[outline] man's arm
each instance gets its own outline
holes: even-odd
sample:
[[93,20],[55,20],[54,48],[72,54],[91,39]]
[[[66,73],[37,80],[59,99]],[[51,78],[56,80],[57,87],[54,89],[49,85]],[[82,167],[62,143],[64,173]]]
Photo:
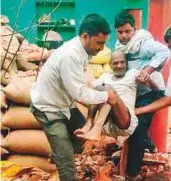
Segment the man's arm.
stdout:
[[143,107],[137,108],[135,110],[136,115],[138,115],[148,113],[157,111],[163,108],[171,105],[171,97],[167,96],[163,97],[148,105]]
[[168,60],[170,56],[170,52],[168,48],[163,44],[157,41],[155,41],[152,39],[149,40],[144,42],[143,47],[144,52],[145,56],[149,57],[150,55],[151,59],[151,60],[148,65],[145,66],[141,71],[141,80],[139,81],[146,81],[147,77],[148,79],[148,74],[150,74],[157,70],[158,71],[160,71],[164,65],[167,60]]
[[147,86],[151,88],[153,90],[159,90],[159,88],[155,82],[150,78],[149,79],[147,82]]
[[139,77],[142,75],[136,77],[135,81],[136,81],[137,84],[142,84],[146,86],[151,88],[153,90],[159,90],[159,88],[157,84],[151,79],[149,74],[147,75],[146,76],[145,81],[143,77]]
[[97,104],[104,103],[107,101],[108,97],[108,92],[106,91],[102,92],[86,87],[84,77],[84,68],[81,62],[77,59],[71,56],[72,57],[67,57],[62,60],[60,65],[59,67],[59,71],[64,85],[66,89],[72,98],[77,101],[80,102],[87,104]]
[[95,105],[90,105],[88,111],[87,122],[89,122],[89,124],[93,125],[94,119],[96,115],[98,109],[98,105],[97,104]]
[[142,69],[146,71],[146,72],[150,74],[156,70],[160,71],[170,56],[170,52],[168,48],[163,44],[157,41],[154,41],[153,39],[149,39],[151,40],[145,41],[143,45],[146,49],[145,53],[147,57],[151,56],[151,60],[147,66]]
[[142,75],[139,74],[143,73],[141,71],[137,73],[135,77],[136,77],[135,80],[137,84],[142,84],[146,86],[147,86],[153,90],[165,90],[165,85],[164,81],[163,76],[161,73],[156,71],[154,72],[150,75],[147,73],[146,72],[146,76],[145,80],[142,76]]
[[155,70],[155,68],[151,66],[146,66],[144,69],[143,67],[143,71],[147,72],[149,74],[153,73]]
[[143,107],[137,108],[135,110],[136,115],[142,114],[146,113],[153,112],[157,111],[165,107],[170,106],[171,106],[171,72],[170,72],[167,85],[165,93],[165,97],[163,97],[148,105]]

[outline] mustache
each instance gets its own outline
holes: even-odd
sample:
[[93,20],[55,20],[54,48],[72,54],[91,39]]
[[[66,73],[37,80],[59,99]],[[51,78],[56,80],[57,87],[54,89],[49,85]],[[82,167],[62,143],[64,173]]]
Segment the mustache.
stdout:
[[124,68],[120,69],[114,69],[114,71],[126,71],[126,69]]
[[121,39],[121,41],[127,42],[129,40],[125,39]]
[[125,73],[127,71],[124,69],[117,69],[116,71],[116,69],[112,71],[115,73]]

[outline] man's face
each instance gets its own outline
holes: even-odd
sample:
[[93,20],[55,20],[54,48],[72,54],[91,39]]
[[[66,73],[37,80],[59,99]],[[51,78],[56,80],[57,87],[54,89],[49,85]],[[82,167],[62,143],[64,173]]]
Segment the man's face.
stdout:
[[97,53],[102,50],[103,50],[105,44],[108,39],[108,35],[105,35],[101,33],[97,34],[99,35],[94,36],[90,36],[87,34],[84,35],[84,47],[85,49],[88,54],[93,56],[97,55]]
[[124,57],[120,55],[115,55],[117,56],[112,57],[112,59],[110,63],[111,68],[113,71],[115,76],[118,77],[123,77],[125,75],[126,69],[126,62],[125,57]]
[[124,45],[128,43],[130,39],[134,36],[135,32],[135,28],[133,27],[128,23],[116,29],[117,31],[117,37],[121,44],[125,44]]

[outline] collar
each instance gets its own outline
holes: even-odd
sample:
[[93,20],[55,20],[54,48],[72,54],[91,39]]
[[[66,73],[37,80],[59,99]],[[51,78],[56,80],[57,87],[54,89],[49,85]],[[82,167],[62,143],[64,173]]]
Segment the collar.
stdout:
[[78,35],[75,39],[77,43],[79,48],[79,52],[80,52],[83,59],[88,59],[89,57],[89,56],[85,50],[82,44],[79,36]]

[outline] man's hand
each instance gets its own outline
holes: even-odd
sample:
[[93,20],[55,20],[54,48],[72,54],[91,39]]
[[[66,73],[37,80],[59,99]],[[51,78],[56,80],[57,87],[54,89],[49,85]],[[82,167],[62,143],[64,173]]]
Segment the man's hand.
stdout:
[[111,88],[109,88],[108,91],[108,98],[107,103],[111,105],[112,106],[114,106],[117,100],[117,95],[116,91],[115,91]]
[[143,113],[141,113],[141,108],[135,108],[135,115],[137,116]]
[[138,84],[145,84],[149,81],[150,77],[150,75],[146,70],[142,70],[138,73],[140,74],[137,74],[136,81]]
[[150,78],[150,74],[145,70],[141,70],[137,75],[136,79],[135,80],[137,84],[142,84],[149,87],[154,90],[159,90],[159,88],[157,84]]

